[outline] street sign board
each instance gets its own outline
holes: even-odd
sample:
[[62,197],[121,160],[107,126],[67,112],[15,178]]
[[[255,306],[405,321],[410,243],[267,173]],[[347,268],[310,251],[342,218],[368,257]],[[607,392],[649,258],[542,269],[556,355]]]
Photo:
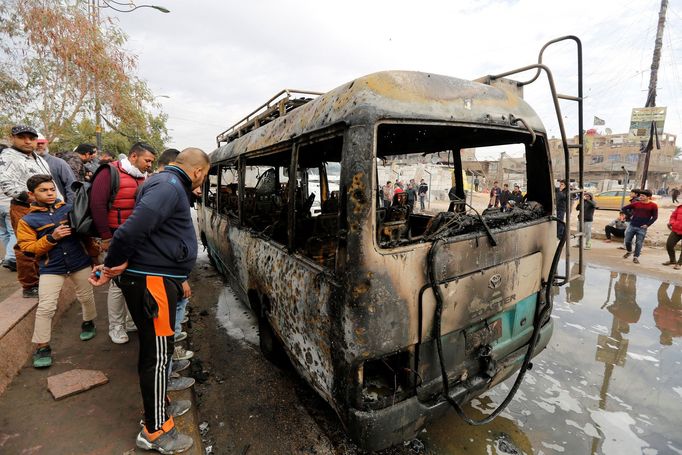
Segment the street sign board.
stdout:
[[649,135],[651,122],[656,122],[656,126],[660,135],[663,131],[667,108],[665,107],[648,107],[646,108],[633,108],[632,110],[631,121],[629,130],[631,135],[643,137]]

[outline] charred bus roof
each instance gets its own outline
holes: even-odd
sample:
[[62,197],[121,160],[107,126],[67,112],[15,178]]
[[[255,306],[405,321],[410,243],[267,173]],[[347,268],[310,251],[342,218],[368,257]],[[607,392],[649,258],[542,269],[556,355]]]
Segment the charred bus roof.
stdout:
[[522,99],[508,91],[485,84],[442,75],[405,71],[386,71],[375,73],[356,79],[320,96],[220,147],[211,153],[211,162],[218,162],[237,157],[246,152],[263,149],[336,124],[355,125],[371,125],[381,120],[446,121],[515,128],[527,130],[521,123],[511,126],[513,118],[522,118],[530,128],[536,132],[544,133],[545,129],[540,119],[532,108]]

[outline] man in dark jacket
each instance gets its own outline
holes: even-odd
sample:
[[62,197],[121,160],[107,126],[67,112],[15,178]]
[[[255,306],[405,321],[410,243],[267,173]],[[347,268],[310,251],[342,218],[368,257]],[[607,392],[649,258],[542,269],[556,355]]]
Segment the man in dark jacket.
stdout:
[[418,189],[418,194],[420,205],[420,210],[423,211],[425,210],[425,199],[428,192],[429,188],[424,179],[421,179]]
[[92,161],[96,156],[97,150],[94,145],[82,143],[78,145],[73,151],[63,154],[61,158],[70,166],[76,179],[81,182],[88,181],[90,175],[86,167],[86,164]]
[[133,214],[115,232],[103,265],[94,269],[90,283],[100,286],[116,277],[138,331],[140,344],[138,367],[146,424],[137,437],[136,444],[140,448],[168,453],[182,452],[192,446],[192,438],[176,431],[172,417],[186,411],[188,403],[181,410],[176,402],[168,406],[165,400],[167,388],[167,367],[173,352],[176,305],[182,293],[181,285],[195,265],[198,247],[190,210],[192,190],[201,186],[210,169],[209,158],[203,151],[190,147],[179,154],[174,165],[166,166],[163,171],[150,177],[140,189]]
[[522,203],[524,200],[524,196],[520,189],[519,185],[515,183],[514,188],[515,189],[511,192],[510,201],[514,201],[514,205],[518,205]]
[[[579,212],[584,210],[584,227],[583,231],[585,236],[585,249],[591,249],[591,238],[593,218],[596,207],[596,204],[593,200],[592,193],[585,193],[583,201],[581,201],[575,209]],[[578,222],[580,219],[580,213],[578,213]]]
[[508,184],[504,183],[503,188],[500,193],[500,204],[502,211],[506,211],[509,209],[508,204],[508,203],[511,198],[511,192],[509,188]]
[[71,184],[75,181],[75,177],[71,168],[64,160],[50,154],[48,147],[48,140],[38,138],[35,153],[44,159],[48,165],[52,176],[59,191],[64,197],[64,202],[72,203],[74,200],[74,193]]

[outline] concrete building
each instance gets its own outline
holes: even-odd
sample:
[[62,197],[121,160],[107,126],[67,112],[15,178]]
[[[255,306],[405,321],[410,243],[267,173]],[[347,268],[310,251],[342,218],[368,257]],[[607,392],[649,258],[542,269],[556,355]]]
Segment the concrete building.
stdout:
[[[640,177],[636,175],[640,158],[645,156],[639,152],[646,142],[626,134],[587,135],[585,143],[586,148],[584,163],[584,179],[586,186],[591,184],[597,186],[598,182],[606,180],[624,180],[625,174],[624,168],[628,172],[630,181],[637,181]],[[676,136],[668,133],[663,133],[659,136],[660,142],[660,149],[654,148],[651,153],[648,175],[648,187],[653,190],[678,186],[682,183],[682,160],[675,160],[676,148]],[[564,178],[564,155],[560,139],[552,138],[549,142],[553,166],[555,179]],[[576,149],[571,149],[571,179],[577,179],[578,168],[577,153]],[[577,143],[577,136],[568,142]],[[633,186],[640,185],[633,182]]]

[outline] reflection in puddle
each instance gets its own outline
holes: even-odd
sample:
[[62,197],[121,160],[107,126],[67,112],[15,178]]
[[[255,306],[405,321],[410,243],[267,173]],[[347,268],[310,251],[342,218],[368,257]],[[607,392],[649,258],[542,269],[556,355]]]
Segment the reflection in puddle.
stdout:
[[[452,412],[448,417],[434,422],[419,437],[433,454],[450,454],[464,452],[493,454],[524,453],[604,454],[609,455],[682,453],[682,413],[679,405],[682,392],[680,337],[682,333],[682,288],[650,279],[591,267],[586,270],[586,279],[574,281],[555,293],[554,334],[547,349],[536,358],[519,391],[504,413],[490,424],[482,427],[469,427]],[[490,412],[504,399],[515,376],[501,386],[471,403],[470,414]]]
[[234,339],[245,342],[250,345],[255,346],[259,345],[258,323],[256,318],[248,307],[243,304],[234,293],[230,287],[224,287],[219,296],[216,313],[216,317],[219,323],[226,331],[228,336]]

